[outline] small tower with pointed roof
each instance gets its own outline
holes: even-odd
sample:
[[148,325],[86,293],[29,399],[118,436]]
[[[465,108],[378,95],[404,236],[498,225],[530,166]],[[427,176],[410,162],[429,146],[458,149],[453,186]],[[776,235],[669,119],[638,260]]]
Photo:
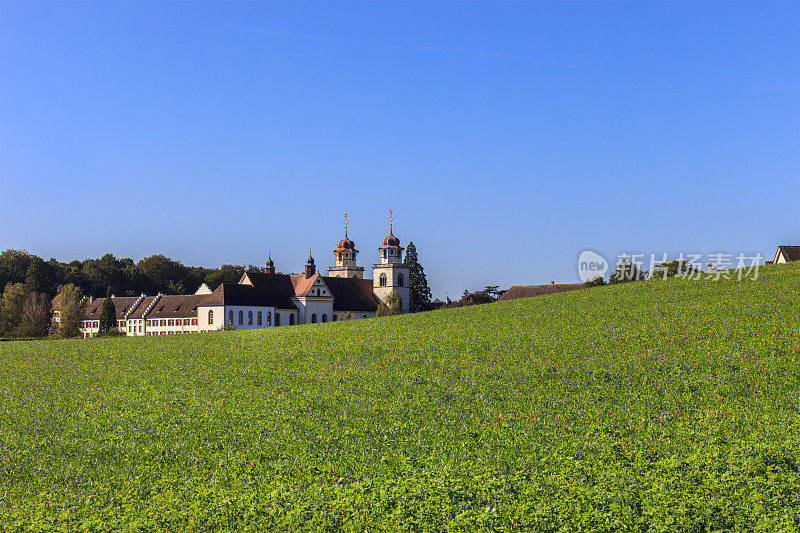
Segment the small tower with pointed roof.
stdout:
[[311,254],[311,248],[309,248],[309,256],[306,262],[305,269],[305,275],[306,279],[311,278],[316,272],[316,268],[314,260]]
[[339,241],[337,247],[333,252],[335,259],[335,266],[328,267],[328,275],[332,277],[354,278],[363,279],[363,273],[364,267],[357,266],[356,261],[356,257],[359,252],[355,247],[355,243],[348,238],[348,228],[349,222],[347,213],[345,213],[345,234],[343,239]]
[[265,268],[263,270],[264,273],[269,274],[275,274],[275,269],[273,261],[271,259],[271,251],[272,250],[268,251],[268,257]]
[[409,308],[409,290],[408,286],[409,270],[403,263],[402,253],[404,248],[400,246],[400,240],[393,233],[393,220],[392,211],[389,210],[389,235],[383,239],[382,244],[378,249],[380,262],[373,265],[373,292],[381,302],[393,291],[397,293],[401,299],[403,312],[408,314]]

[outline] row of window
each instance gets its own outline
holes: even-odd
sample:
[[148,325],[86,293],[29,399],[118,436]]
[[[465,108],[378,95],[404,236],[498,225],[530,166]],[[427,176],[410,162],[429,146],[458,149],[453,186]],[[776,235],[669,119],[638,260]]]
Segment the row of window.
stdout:
[[[256,317],[256,325],[261,326],[263,325],[263,316],[261,311],[258,311]],[[253,325],[254,316],[252,311],[248,311],[247,318],[247,325]],[[243,326],[244,320],[244,314],[241,309],[238,313],[238,324]],[[270,326],[272,322],[272,317],[271,312],[266,312],[266,325]],[[234,315],[233,310],[230,310],[228,318],[228,323],[233,325]],[[213,311],[209,311],[209,324],[213,324]],[[276,313],[276,318],[280,315]]]
[[[162,331],[160,332],[148,332],[145,334],[146,336],[157,335],[168,335],[179,334],[198,333],[197,331]],[[95,333],[84,333],[82,338],[88,338],[95,337],[99,334]],[[199,332],[200,333],[204,333],[210,330],[203,330]]]
[[[160,319],[147,320],[147,327],[166,326],[182,326],[197,325],[198,323],[197,318],[191,319],[188,318],[184,319]],[[83,321],[83,328],[95,328],[99,327],[99,321]],[[126,320],[118,320],[118,327],[122,328],[126,327]]]
[[160,319],[147,320],[147,326],[151,327],[158,326],[181,326],[196,325],[198,324],[197,319],[187,319]]
[[[191,326],[198,326],[198,319],[194,318],[192,319],[187,318],[183,319],[151,319],[147,320],[147,327]],[[255,322],[257,326],[264,326],[264,314],[259,310],[255,315]],[[99,327],[99,321],[84,321],[84,328],[95,328]],[[254,315],[253,311],[247,311],[247,325],[254,325]],[[213,326],[214,320],[214,310],[208,310],[208,324]],[[239,325],[244,325],[244,313],[241,309],[237,315]],[[266,326],[272,326],[272,312],[266,312]],[[228,314],[228,323],[232,325],[234,322],[234,311],[230,310]],[[280,313],[275,313],[275,326],[281,326],[281,317]],[[294,326],[295,322],[294,313],[290,313],[289,318],[289,324]],[[321,318],[321,322],[325,323],[329,320],[327,314],[322,314]],[[318,318],[315,312],[311,317],[311,323],[317,323]],[[382,286],[385,286],[385,275],[381,274],[381,280]],[[125,321],[118,321],[119,326],[125,328]],[[332,320],[336,322],[338,318],[337,314],[332,314]],[[398,279],[402,282],[402,273]],[[143,329],[139,325],[139,333]],[[133,330],[129,327],[129,330],[135,331],[135,325]],[[362,318],[366,318],[365,314]]]
[[[379,286],[383,287],[387,286],[387,277],[385,273],[381,273],[379,277]],[[397,285],[395,286],[402,287],[404,286],[404,277],[402,273],[398,275],[397,280]]]
[[[255,315],[256,326],[264,326],[264,314],[259,310]],[[253,311],[247,311],[247,325],[253,325],[254,321],[254,315]],[[208,310],[208,324],[213,326],[214,320],[214,310]],[[244,325],[244,311],[240,310],[238,313],[238,325]],[[228,316],[228,324],[233,325],[234,323],[234,311],[229,309]],[[266,314],[266,326],[272,326],[272,313],[268,311]],[[281,326],[281,314],[276,312],[275,315],[275,326]],[[294,313],[290,313],[289,318],[289,325],[295,325],[295,318]]]

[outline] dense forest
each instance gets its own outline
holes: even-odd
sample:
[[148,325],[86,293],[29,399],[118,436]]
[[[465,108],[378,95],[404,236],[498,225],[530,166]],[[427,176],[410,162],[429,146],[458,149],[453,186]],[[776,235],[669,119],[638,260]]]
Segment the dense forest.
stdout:
[[85,295],[100,297],[105,295],[109,286],[115,296],[134,296],[142,293],[153,294],[160,292],[175,294],[191,294],[205,281],[212,289],[222,283],[237,283],[244,272],[257,269],[257,266],[223,265],[219,268],[189,267],[160,254],[150,256],[136,262],[129,258],[117,258],[109,253],[98,259],[73,260],[67,263],[51,259],[46,261],[37,256],[24,251],[10,249],[0,252],[0,288],[4,288],[10,283],[23,283],[27,292],[41,293],[54,297],[60,285],[72,284],[80,288]]

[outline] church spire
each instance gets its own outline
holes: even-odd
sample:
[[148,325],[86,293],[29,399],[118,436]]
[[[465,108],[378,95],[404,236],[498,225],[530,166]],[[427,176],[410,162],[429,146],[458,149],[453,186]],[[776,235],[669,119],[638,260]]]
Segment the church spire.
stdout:
[[309,248],[309,256],[306,263],[305,268],[305,277],[308,278],[312,277],[316,273],[316,268],[314,260],[311,254],[311,245]]
[[268,250],[268,257],[264,271],[265,273],[269,274],[273,274],[275,273],[275,269],[274,264],[271,258],[271,250]]

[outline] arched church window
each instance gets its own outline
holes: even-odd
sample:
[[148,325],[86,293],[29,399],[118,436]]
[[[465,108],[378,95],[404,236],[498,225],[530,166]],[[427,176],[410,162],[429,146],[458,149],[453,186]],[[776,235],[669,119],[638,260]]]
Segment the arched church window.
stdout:
[[252,311],[248,311],[248,325],[253,325],[253,315]]
[[243,312],[241,309],[238,313],[238,323],[239,325],[243,325]]
[[311,322],[312,324],[317,322],[317,316],[314,312],[311,317]]
[[295,323],[295,318],[293,313],[290,313],[290,317],[289,322],[290,325],[294,325]]
[[404,285],[404,277],[402,273],[400,275],[399,273],[397,280],[397,284],[399,287],[403,287]]
[[258,311],[257,316],[257,325],[260,326],[261,326],[263,321],[262,312],[260,311]]
[[213,310],[209,310],[208,313],[208,323],[209,325],[213,324]]
[[228,320],[229,324],[233,325],[233,312],[231,309],[229,312],[229,316]]
[[379,286],[383,287],[387,285],[387,278],[385,274],[383,273],[382,273],[379,278]]
[[323,313],[321,319],[322,323],[326,323],[327,321],[327,315]]
[[271,325],[271,312],[267,312],[267,321],[266,325],[269,326]]
[[281,314],[276,312],[275,317],[275,326],[277,327],[281,325]]
[[337,314],[333,314],[332,317],[332,321],[337,321]]

